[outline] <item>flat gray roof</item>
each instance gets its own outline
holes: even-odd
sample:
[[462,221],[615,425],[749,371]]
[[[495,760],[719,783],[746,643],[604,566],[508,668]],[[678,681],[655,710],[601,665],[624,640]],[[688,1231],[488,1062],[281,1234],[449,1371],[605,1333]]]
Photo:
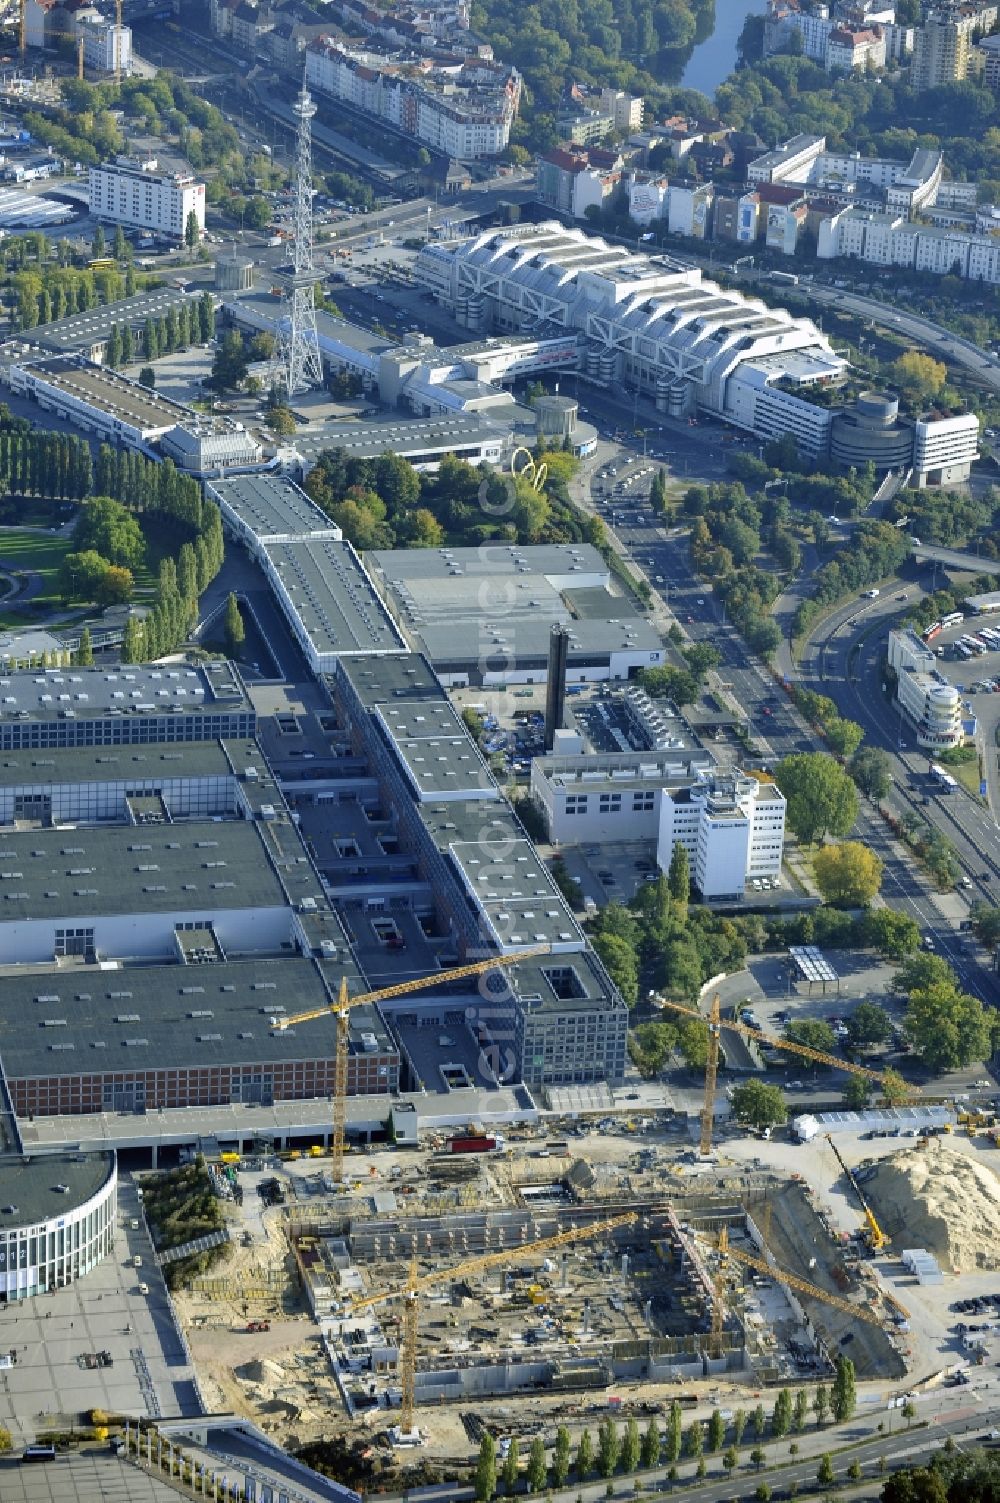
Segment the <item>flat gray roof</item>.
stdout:
[[381,655],[376,658],[342,658],[337,669],[349,681],[362,703],[369,709],[381,704],[406,700],[421,702],[439,701],[448,703],[446,693],[426,659],[419,654],[402,651],[397,653]]
[[[90,967],[63,974],[53,972],[3,978],[6,1013],[1,1055],[8,1080],[62,1075],[311,1059],[335,1048],[335,1023],[332,1014],[286,1030],[271,1030],[271,1016],[327,1007],[331,994],[319,965],[307,957],[291,956],[199,965],[133,966],[102,972]],[[352,1013],[352,1036],[356,1042],[363,1031],[375,1032],[383,1050],[392,1046],[374,1007],[360,1007]],[[65,1018],[65,1026],[46,1028],[45,1019]]]
[[114,1169],[114,1156],[110,1153],[70,1154],[38,1157],[0,1156],[0,1233],[60,1218],[94,1197],[107,1182]]
[[344,541],[305,538],[287,542],[274,542],[264,545],[268,562],[280,578],[318,654],[394,652],[402,645],[401,637],[350,545]]
[[382,705],[379,713],[400,758],[422,798],[456,793],[460,790],[481,790],[486,799],[498,798],[496,786],[477,747],[453,706],[447,701],[414,703],[405,702]]
[[491,543],[483,547],[377,551],[370,557],[386,592],[393,599],[399,619],[436,665],[457,667],[471,662],[546,663],[551,625],[564,623],[570,634],[570,659],[608,656],[616,652],[654,652],[663,649],[660,635],[627,595],[618,592],[604,558],[589,544],[554,544],[531,546]]
[[488,440],[504,441],[509,434],[509,427],[485,421],[475,414],[456,414],[421,418],[328,423],[321,431],[299,433],[286,442],[305,460],[315,460],[323,451],[343,449],[351,458],[375,459],[388,451],[404,457],[419,456],[429,451],[450,452],[464,448],[476,448]]
[[78,826],[71,829],[35,829],[0,832],[0,923],[28,919],[152,912],[283,907],[287,901],[255,824],[243,819],[146,826]]
[[[0,753],[0,786],[101,783],[137,778],[144,781],[232,775],[233,769],[221,742],[208,740],[192,742],[139,743],[134,745],[63,747],[40,750],[33,749]],[[248,760],[236,760],[235,765],[237,772],[256,759],[257,766],[263,768],[263,753],[254,741],[230,743],[234,757]]]
[[334,524],[297,485],[283,475],[258,473],[211,481],[207,487],[209,493],[231,510],[249,528],[259,537],[277,536],[298,537],[323,532],[339,537],[340,531]]
[[85,351],[109,336],[112,328],[128,323],[133,328],[144,323],[147,318],[158,319],[188,303],[199,299],[205,289],[201,288],[194,292],[168,287],[160,287],[113,302],[22,331],[22,336],[45,348],[67,353]]
[[69,718],[89,719],[115,713],[158,712],[209,712],[216,708],[230,712],[244,708],[250,713],[253,707],[229,663],[218,662],[197,666],[183,663],[161,667],[131,665],[110,670],[105,667],[33,670],[7,673],[0,676],[0,719],[43,719]]
[[54,355],[24,362],[23,367],[33,377],[102,413],[120,419],[146,433],[159,433],[179,424],[198,421],[202,426],[215,427],[219,420],[204,416],[103,366],[89,363],[81,357]]

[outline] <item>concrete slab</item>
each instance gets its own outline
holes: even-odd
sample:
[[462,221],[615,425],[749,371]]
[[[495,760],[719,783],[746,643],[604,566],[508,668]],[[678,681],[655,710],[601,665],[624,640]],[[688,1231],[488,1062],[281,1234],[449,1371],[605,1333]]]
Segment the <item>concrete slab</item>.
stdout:
[[176,1503],[177,1491],[166,1483],[127,1462],[96,1449],[58,1457],[53,1462],[34,1466],[22,1466],[15,1460],[0,1462],[0,1495],[6,1503],[92,1503],[99,1498],[104,1503]]

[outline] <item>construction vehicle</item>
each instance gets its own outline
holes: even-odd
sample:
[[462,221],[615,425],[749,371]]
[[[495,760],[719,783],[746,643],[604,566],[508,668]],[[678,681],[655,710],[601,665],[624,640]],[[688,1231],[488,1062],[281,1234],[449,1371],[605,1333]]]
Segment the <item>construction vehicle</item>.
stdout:
[[849,1315],[885,1330],[889,1329],[891,1323],[866,1304],[855,1304],[781,1268],[765,1257],[730,1247],[728,1235],[728,1227],[724,1225],[720,1233],[717,1247],[721,1268],[731,1258],[757,1271],[797,1292],[822,1301]]
[[[714,1106],[719,1058],[721,1029],[726,1029],[756,1040],[776,1049],[793,1053],[816,1062],[881,1083],[885,1082],[885,1076],[880,1072],[799,1043],[772,1035],[746,1023],[721,1018],[719,993],[712,997],[708,1020],[708,1055],[705,1072],[705,1086],[701,1128],[700,1155],[705,1158],[711,1153],[714,1122]],[[707,1021],[698,1010],[666,999],[659,999],[656,1005],[701,1022]]]
[[270,1026],[281,1031],[332,1014],[336,1017],[336,1033],[333,1098],[333,1130],[331,1146],[332,1178],[336,1183],[343,1183],[343,1163],[345,1144],[349,1047],[349,1017],[352,1009],[424,990],[458,980],[513,966],[528,958],[550,953],[549,946],[543,945],[438,972],[382,989],[350,997],[346,977],[342,977],[337,999],[324,1008],[313,1009],[291,1016],[272,1016]]
[[633,1223],[639,1218],[632,1212],[571,1229],[533,1242],[467,1259],[451,1267],[421,1275],[417,1274],[415,1261],[411,1262],[409,1278],[404,1286],[382,1291],[366,1296],[350,1296],[350,1306],[354,1313],[394,1300],[403,1301],[402,1329],[399,1350],[399,1366],[401,1393],[399,1439],[402,1444],[413,1444],[414,1429],[416,1350],[418,1327],[418,1297],[421,1292],[443,1282],[454,1281],[513,1261],[522,1262],[525,1257],[595,1237]]
[[827,1133],[826,1138],[840,1166],[848,1180],[862,1209],[866,1223],[865,1238],[867,1244],[872,1252],[880,1252],[888,1245],[889,1239],[882,1230],[861,1188],[859,1181],[842,1156],[831,1134]]

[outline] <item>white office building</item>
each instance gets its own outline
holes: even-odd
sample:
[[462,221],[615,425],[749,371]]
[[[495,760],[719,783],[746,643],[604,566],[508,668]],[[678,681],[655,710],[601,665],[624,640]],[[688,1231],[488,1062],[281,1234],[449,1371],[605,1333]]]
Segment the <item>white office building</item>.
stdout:
[[204,232],[205,214],[205,185],[190,175],[162,173],[127,162],[91,167],[89,174],[90,212],[96,219],[159,233],[180,241],[184,237],[190,214],[195,214],[200,236]]
[[968,480],[972,463],[978,458],[979,418],[973,413],[966,413],[948,418],[940,414],[928,414],[916,422],[914,437],[914,469],[919,486],[956,484]]
[[825,449],[830,413],[807,400],[809,388],[834,384],[846,374],[847,364],[812,321],[704,279],[701,270],[666,256],[650,257],[554,222],[485,231],[471,238],[425,246],[415,262],[416,277],[466,325],[479,331],[521,332],[546,326],[578,334],[581,371],[595,383],[616,389],[636,387],[661,410],[676,416],[699,409],[768,438],[793,430],[804,453],[815,454]]
[[934,753],[964,744],[961,698],[957,689],[949,683],[937,669],[935,656],[912,630],[890,630],[888,641],[888,663],[897,675],[897,703],[902,713],[915,730],[918,745]]
[[721,900],[742,897],[748,880],[779,877],[782,863],[786,802],[776,784],[736,772],[735,776],[707,778],[675,789],[664,789],[661,798],[657,859],[660,869],[668,870],[675,845],[680,843],[688,853],[693,884],[705,900]]
[[692,878],[705,899],[740,898],[750,878],[778,878],[781,869],[786,802],[775,784],[742,774],[720,778],[708,753],[679,745],[675,748],[655,751],[580,755],[549,755],[532,761],[531,794],[544,819],[550,841],[561,846],[623,842],[656,842],[658,864],[667,871],[675,844],[680,843],[688,853]]
[[117,72],[124,76],[131,72],[132,54],[132,35],[130,27],[117,25],[98,16],[94,16],[78,23],[78,33],[84,44],[84,64],[86,73],[99,72],[111,74]]

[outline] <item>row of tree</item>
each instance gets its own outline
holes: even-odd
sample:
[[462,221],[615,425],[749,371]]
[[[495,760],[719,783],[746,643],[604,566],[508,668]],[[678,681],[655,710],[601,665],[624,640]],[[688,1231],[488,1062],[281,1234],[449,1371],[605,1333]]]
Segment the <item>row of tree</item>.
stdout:
[[91,494],[93,486],[93,466],[90,446],[85,437],[33,428],[26,419],[14,419],[5,405],[0,405],[0,486],[6,496],[34,496],[54,500],[78,500]]
[[846,597],[894,575],[909,556],[910,544],[904,531],[886,523],[865,521],[859,524],[849,541],[837,549],[836,557],[824,564],[815,577],[815,584],[812,595],[800,602],[793,623],[793,635],[802,636],[821,613]]
[[176,560],[168,557],[161,562],[156,593],[151,611],[144,619],[130,618],[126,630],[122,653],[122,662],[138,662],[152,660],[177,650],[186,639],[197,617],[199,597],[219,572],[223,563],[224,544],[220,514],[215,506],[207,503],[201,526],[193,540],[187,540],[181,545]]
[[205,292],[200,299],[169,308],[159,319],[147,318],[137,342],[129,323],[112,326],[105,353],[105,363],[113,369],[128,364],[141,352],[149,361],[187,348],[191,345],[206,343],[214,336],[215,314],[211,295]]
[[496,1441],[489,1431],[483,1437],[474,1476],[475,1497],[485,1503],[502,1487],[512,1497],[523,1477],[530,1493],[538,1493],[547,1486],[564,1487],[571,1473],[580,1484],[596,1473],[604,1479],[666,1464],[672,1468],[683,1459],[699,1462],[699,1476],[705,1475],[704,1456],[722,1453],[722,1464],[730,1473],[739,1465],[739,1450],[749,1428],[756,1443],[749,1458],[758,1471],[767,1460],[762,1443],[805,1431],[811,1408],[818,1428],[827,1423],[847,1424],[856,1410],[856,1378],[853,1362],[842,1356],[837,1359],[833,1385],[816,1387],[811,1400],[807,1388],[779,1390],[769,1418],[761,1403],[751,1413],[738,1408],[729,1420],[716,1408],[706,1422],[696,1418],[685,1428],[680,1402],[672,1401],[663,1432],[654,1416],[642,1433],[635,1418],[630,1418],[621,1429],[610,1416],[598,1427],[596,1448],[589,1429],[581,1431],[574,1456],[571,1434],[565,1426],[558,1427],[550,1463],[543,1438],[534,1437],[523,1471],[518,1440],[511,1437],[502,1461],[498,1461]]

